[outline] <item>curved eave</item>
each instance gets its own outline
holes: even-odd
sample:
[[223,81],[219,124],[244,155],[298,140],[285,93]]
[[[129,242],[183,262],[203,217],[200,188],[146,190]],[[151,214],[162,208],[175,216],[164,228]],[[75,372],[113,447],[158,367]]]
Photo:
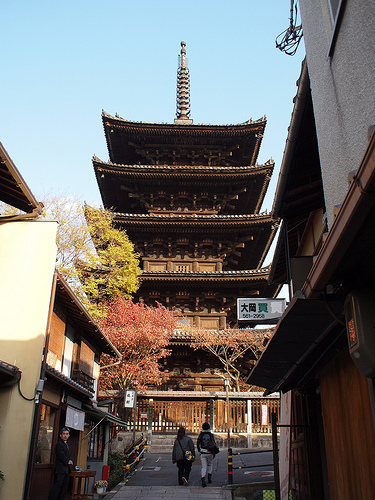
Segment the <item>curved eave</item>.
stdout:
[[237,271],[203,272],[194,272],[186,273],[174,271],[143,271],[140,277],[141,282],[151,281],[188,282],[196,283],[201,282],[220,282],[224,283],[231,282],[242,282],[267,281],[269,276],[269,267],[257,270]]
[[[182,188],[189,191],[207,189],[214,190],[218,193],[228,193],[246,188],[239,195],[239,205],[242,209],[235,209],[233,213],[258,213],[261,208],[274,168],[274,163],[270,161],[262,165],[233,167],[221,166],[215,167],[203,166],[137,165],[122,165],[102,162],[94,157],[93,162],[95,174],[103,202],[105,207],[114,209],[119,212],[125,212],[132,211],[134,199],[129,195],[141,185],[146,192],[154,193],[161,189],[173,190]],[[143,212],[139,206],[137,212]]]
[[[187,226],[190,228],[194,227],[199,228],[209,226],[216,228],[248,228],[252,226],[278,224],[278,221],[274,219],[268,214],[253,215],[193,215],[170,215],[148,214],[124,214],[114,213],[115,221],[119,224],[125,224],[129,226],[136,226],[140,227],[145,226],[165,227],[170,226],[175,227],[177,230],[182,227]],[[179,228],[176,227],[177,223]]]
[[235,151],[242,150],[242,155],[236,154],[233,162],[238,164],[245,150],[248,158],[248,164],[255,164],[266,125],[266,118],[255,121],[250,121],[235,125],[190,125],[145,123],[139,122],[130,122],[118,117],[112,117],[103,111],[102,117],[108,150],[111,161],[119,163],[138,163],[142,157],[134,150],[141,144],[148,149],[158,149],[162,147],[182,148],[199,146],[205,148],[221,146]]
[[26,183],[1,142],[0,143],[0,200],[27,213],[35,212],[35,217],[41,214],[43,206],[36,199]]
[[251,166],[247,165],[239,166],[213,166],[197,165],[195,166],[189,165],[128,165],[111,163],[102,161],[94,157],[93,162],[95,171],[103,173],[113,173],[123,176],[133,177],[136,179],[160,177],[176,177],[180,178],[184,175],[188,177],[204,176],[213,177],[224,175],[228,177],[244,177],[260,175],[271,175],[274,168],[274,162],[270,161],[260,165]]
[[227,135],[240,132],[247,132],[261,129],[264,130],[267,121],[265,116],[257,120],[250,119],[245,122],[237,124],[221,124],[217,125],[207,124],[191,124],[187,127],[185,124],[167,123],[160,123],[144,122],[130,121],[118,116],[113,116],[107,113],[103,109],[102,114],[102,118],[104,126],[111,125],[119,127],[125,131],[136,133],[142,132],[151,135],[158,135],[161,133],[166,133],[169,135],[171,132],[177,135],[201,135],[202,133],[217,134],[222,134]]

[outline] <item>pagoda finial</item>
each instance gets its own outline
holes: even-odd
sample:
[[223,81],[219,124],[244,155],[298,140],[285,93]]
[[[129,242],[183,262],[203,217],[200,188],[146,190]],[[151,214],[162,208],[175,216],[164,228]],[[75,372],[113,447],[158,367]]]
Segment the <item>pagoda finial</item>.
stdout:
[[177,118],[174,121],[174,123],[183,124],[192,124],[193,122],[190,118],[190,79],[188,65],[188,61],[186,55],[186,42],[182,41],[181,44],[181,51],[178,57],[177,84],[176,113]]

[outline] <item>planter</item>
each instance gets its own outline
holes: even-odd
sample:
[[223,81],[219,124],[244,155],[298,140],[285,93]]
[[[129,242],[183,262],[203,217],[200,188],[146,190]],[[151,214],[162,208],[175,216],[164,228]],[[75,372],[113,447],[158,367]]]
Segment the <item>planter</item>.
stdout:
[[105,487],[96,487],[96,490],[98,494],[104,493],[105,491]]

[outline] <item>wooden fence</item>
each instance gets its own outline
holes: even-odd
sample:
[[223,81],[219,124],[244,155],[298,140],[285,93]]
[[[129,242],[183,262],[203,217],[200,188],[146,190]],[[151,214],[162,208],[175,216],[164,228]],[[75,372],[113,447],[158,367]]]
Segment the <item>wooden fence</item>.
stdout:
[[[229,399],[229,406],[225,399],[190,400],[156,399],[143,398],[138,400],[136,415],[136,431],[146,432],[151,429],[153,433],[176,433],[179,427],[185,427],[188,433],[199,433],[203,422],[209,421],[214,432],[227,432],[228,415],[230,428],[232,433],[271,433],[271,413],[275,411],[279,422],[280,403],[278,398],[269,398],[257,397],[249,399]],[[133,422],[129,421],[131,428],[133,428]]]

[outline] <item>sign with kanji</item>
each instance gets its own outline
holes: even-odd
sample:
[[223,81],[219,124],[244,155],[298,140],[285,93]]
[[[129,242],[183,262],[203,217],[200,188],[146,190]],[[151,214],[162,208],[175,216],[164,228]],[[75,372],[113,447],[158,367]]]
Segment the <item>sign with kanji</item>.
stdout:
[[264,426],[268,426],[269,422],[268,417],[268,406],[266,405],[261,405],[261,425]]
[[134,408],[135,396],[135,391],[129,390],[127,390],[126,393],[124,406],[127,408]]
[[249,321],[257,323],[276,323],[282,315],[286,306],[286,299],[252,298],[237,298],[237,321]]

